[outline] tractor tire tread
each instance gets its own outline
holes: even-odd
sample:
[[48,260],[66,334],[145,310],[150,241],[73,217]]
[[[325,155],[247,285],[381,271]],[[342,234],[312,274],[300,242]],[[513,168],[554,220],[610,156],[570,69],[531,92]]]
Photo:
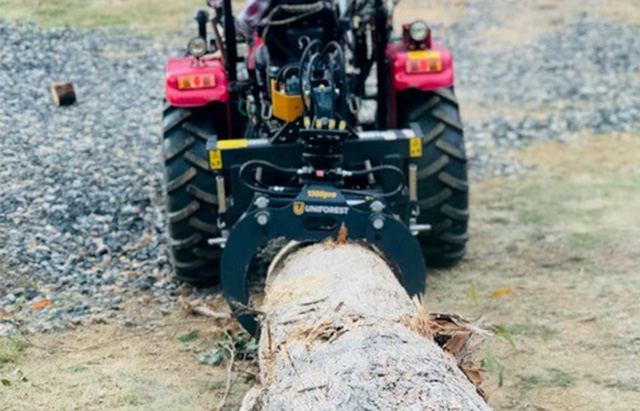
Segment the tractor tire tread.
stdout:
[[446,155],[442,155],[440,158],[425,168],[421,170],[418,174],[418,179],[423,180],[428,178],[442,171],[449,163],[449,159]]
[[202,157],[190,150],[184,153],[184,158],[190,163],[195,166],[199,167],[202,171],[210,172],[210,168],[209,163],[207,159]]
[[201,201],[217,207],[218,205],[218,199],[217,195],[211,193],[200,188],[193,184],[187,185],[186,191],[195,198]]
[[195,138],[191,137],[183,139],[178,143],[176,147],[172,147],[170,151],[168,149],[165,153],[165,161],[168,162],[172,160],[177,156],[181,154],[191,147],[195,143]]
[[216,136],[215,129],[212,119],[215,115],[222,116],[223,112],[213,106],[192,109],[173,107],[169,105],[164,107],[163,116],[163,149],[165,161],[168,230],[172,264],[177,279],[195,286],[212,286],[219,283],[219,262],[222,249],[208,245],[208,239],[222,236],[218,224],[218,198],[215,189],[215,175],[209,168],[206,144],[208,139]]
[[169,194],[181,188],[188,183],[197,176],[197,171],[195,168],[191,167],[179,176],[171,181],[167,182],[167,190]]
[[468,182],[463,179],[457,178],[446,172],[439,173],[439,178],[442,183],[446,185],[452,189],[460,191],[468,191],[469,187]]
[[418,163],[418,192],[420,211],[418,223],[431,225],[431,230],[418,235],[428,267],[449,267],[454,265],[465,255],[468,238],[468,225],[469,217],[468,204],[469,186],[467,174],[467,157],[465,152],[463,126],[460,117],[458,102],[452,89],[441,89],[435,91],[423,92],[415,90],[401,92],[398,97],[399,126],[404,127],[419,125],[423,136],[423,156]]

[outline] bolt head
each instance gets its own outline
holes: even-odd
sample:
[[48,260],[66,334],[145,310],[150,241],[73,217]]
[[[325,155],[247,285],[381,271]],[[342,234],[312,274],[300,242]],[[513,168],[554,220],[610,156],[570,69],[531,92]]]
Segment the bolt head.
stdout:
[[255,201],[255,203],[256,207],[260,209],[264,209],[268,207],[269,203],[269,199],[265,197],[258,197]]
[[373,219],[373,225],[374,229],[378,230],[382,230],[383,229],[385,225],[384,218],[382,217],[377,217]]
[[384,209],[385,207],[383,203],[379,201],[374,201],[370,206],[371,210],[376,213],[381,213]]
[[264,226],[268,224],[270,219],[269,214],[267,213],[258,213],[260,214],[256,215],[256,219],[257,223],[261,226]]

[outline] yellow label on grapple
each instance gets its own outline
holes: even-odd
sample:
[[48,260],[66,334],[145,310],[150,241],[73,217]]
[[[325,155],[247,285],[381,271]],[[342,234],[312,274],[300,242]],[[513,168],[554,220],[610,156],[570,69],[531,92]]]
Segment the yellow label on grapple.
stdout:
[[228,140],[221,140],[217,142],[216,148],[219,150],[235,149],[240,148],[244,148],[248,147],[248,141],[245,139],[230,139]]
[[222,155],[221,150],[210,150],[209,153],[210,166],[211,170],[220,170],[223,168],[222,159]]
[[418,137],[414,137],[416,138],[410,138],[409,141],[410,153],[410,157],[415,158],[423,157],[422,156],[423,152],[422,139]]

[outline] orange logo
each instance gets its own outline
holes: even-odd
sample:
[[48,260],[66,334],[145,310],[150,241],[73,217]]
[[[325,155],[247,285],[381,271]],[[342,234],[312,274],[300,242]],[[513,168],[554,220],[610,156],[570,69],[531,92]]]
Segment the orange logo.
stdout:
[[293,206],[293,210],[294,214],[300,216],[304,214],[305,210],[305,203],[303,202],[294,202]]

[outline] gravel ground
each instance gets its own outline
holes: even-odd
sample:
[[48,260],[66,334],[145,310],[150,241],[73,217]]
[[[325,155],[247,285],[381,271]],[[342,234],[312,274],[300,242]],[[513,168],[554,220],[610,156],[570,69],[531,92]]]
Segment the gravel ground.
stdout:
[[[546,35],[534,41],[498,49],[482,46],[487,40],[482,34],[492,25],[497,14],[520,13],[523,2],[511,0],[497,2],[487,0],[471,3],[467,18],[447,30],[443,42],[452,49],[456,59],[457,88],[462,103],[471,102],[482,110],[483,120],[467,122],[467,135],[472,177],[477,178],[492,175],[510,175],[522,167],[507,157],[506,150],[520,148],[536,140],[565,140],[573,133],[584,131],[598,134],[616,131],[635,131],[640,121],[640,58],[640,26],[601,21],[585,15],[574,16],[565,29],[556,34]],[[517,115],[504,118],[493,114],[494,107],[517,108]]]
[[[171,276],[163,235],[164,229],[160,143],[160,117],[163,94],[163,66],[167,57],[178,52],[156,41],[98,31],[91,32],[66,29],[46,30],[0,22],[0,137],[0,323],[0,333],[12,332],[14,319],[34,331],[52,331],[90,320],[130,321],[120,312],[125,301],[151,298],[161,310],[175,309],[178,293]],[[615,130],[632,131],[640,120],[640,58],[640,27],[610,23],[578,15],[565,30],[523,45],[484,50],[480,33],[492,23],[492,1],[470,2],[469,19],[449,28],[444,42],[452,48],[457,58],[458,91],[462,101],[489,108],[495,106],[517,107],[528,115],[494,116],[488,108],[481,119],[466,123],[472,177],[516,174],[523,166],[509,158],[508,151],[542,139],[564,139],[581,129],[600,134]],[[47,89],[51,80],[72,79],[77,87],[79,103],[69,108],[54,108]],[[53,299],[53,305],[42,311],[33,310],[33,304],[44,299]]]
[[[0,308],[6,313],[30,314],[33,301],[55,299],[54,305],[33,318],[32,327],[41,332],[80,321],[83,316],[105,312],[117,314],[123,301],[138,293],[155,294],[161,306],[174,299],[175,285],[169,280],[169,268],[163,239],[164,219],[161,206],[162,173],[160,159],[159,115],[162,103],[163,63],[170,51],[161,45],[144,40],[101,32],[79,32],[66,29],[44,31],[31,27],[0,23],[0,102],[0,153],[0,260],[2,267]],[[48,89],[49,82],[69,78],[76,84],[79,103],[69,108],[54,108]]]

